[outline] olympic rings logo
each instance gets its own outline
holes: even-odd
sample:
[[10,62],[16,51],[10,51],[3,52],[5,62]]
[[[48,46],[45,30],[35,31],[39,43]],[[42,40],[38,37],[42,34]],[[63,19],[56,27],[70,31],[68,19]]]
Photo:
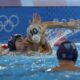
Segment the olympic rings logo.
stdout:
[[3,31],[10,32],[16,27],[19,25],[19,17],[16,15],[12,15],[9,17],[8,17],[5,15],[0,15],[0,31],[5,30]]

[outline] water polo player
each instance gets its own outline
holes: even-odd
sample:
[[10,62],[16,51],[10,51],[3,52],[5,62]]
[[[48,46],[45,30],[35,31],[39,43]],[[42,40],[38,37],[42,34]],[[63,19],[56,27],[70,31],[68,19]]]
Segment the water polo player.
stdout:
[[10,52],[19,52],[17,51],[22,52],[23,52],[25,48],[23,38],[21,34],[15,34],[11,36],[8,42],[8,49],[3,51],[2,54],[8,54]]
[[78,53],[76,47],[74,43],[69,41],[65,41],[61,43],[57,51],[57,58],[59,62],[59,67],[53,68],[53,70],[58,71],[63,70],[67,70],[74,71],[79,70],[80,72],[80,68],[76,66],[75,65],[76,62],[78,57]]
[[42,53],[46,53],[51,54],[52,52],[52,50],[49,44],[46,39],[46,38],[42,32],[42,26],[38,24],[32,24],[34,25],[30,25],[27,30],[27,36],[26,43],[28,44],[26,44],[28,51],[32,52],[30,51],[34,52],[33,51]]

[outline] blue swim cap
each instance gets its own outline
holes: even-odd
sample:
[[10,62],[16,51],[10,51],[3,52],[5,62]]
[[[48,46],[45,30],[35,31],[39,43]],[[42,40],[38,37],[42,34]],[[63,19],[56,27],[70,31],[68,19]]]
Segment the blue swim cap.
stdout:
[[65,41],[63,42],[62,42],[58,48],[57,52],[57,56],[58,60],[70,60],[75,62],[77,60],[78,54],[76,47],[74,43],[69,41]]
[[16,50],[15,41],[23,36],[20,34],[15,34],[11,36],[10,37],[10,38],[8,42],[8,47],[10,51],[15,51]]

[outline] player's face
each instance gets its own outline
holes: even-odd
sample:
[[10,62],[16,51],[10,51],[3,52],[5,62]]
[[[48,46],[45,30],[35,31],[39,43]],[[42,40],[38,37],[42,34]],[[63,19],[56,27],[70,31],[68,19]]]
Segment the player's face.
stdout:
[[18,50],[23,50],[24,49],[24,45],[23,38],[18,38],[20,39],[17,39],[15,43],[17,51]]

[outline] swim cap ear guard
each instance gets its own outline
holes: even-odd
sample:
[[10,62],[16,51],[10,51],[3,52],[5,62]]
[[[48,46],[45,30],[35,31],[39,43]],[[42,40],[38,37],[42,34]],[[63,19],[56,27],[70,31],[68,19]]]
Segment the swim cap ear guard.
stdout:
[[19,34],[15,34],[11,36],[10,37],[8,41],[8,47],[10,51],[15,51],[16,50],[15,41],[19,38],[23,36]]
[[32,41],[35,43],[39,43],[41,39],[40,35],[33,35],[32,37]]
[[77,50],[74,44],[75,43],[73,43],[69,41],[66,41],[62,42],[57,51],[57,56],[58,60],[69,60],[75,62],[77,60],[78,54]]
[[15,42],[13,36],[9,37],[11,38],[8,42],[8,47],[10,51],[15,51],[16,49]]
[[15,51],[16,49],[15,42],[13,41],[8,41],[8,47],[10,51]]

